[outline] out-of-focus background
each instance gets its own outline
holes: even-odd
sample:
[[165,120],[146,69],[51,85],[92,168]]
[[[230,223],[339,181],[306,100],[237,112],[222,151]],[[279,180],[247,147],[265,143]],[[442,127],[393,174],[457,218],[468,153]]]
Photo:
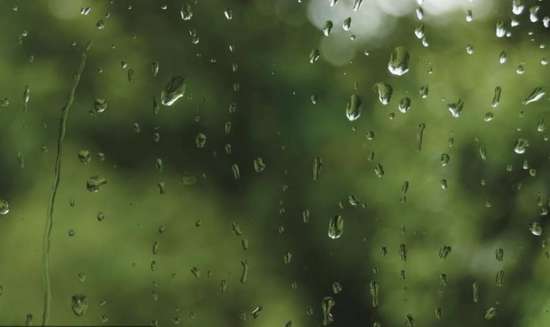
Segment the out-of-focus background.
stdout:
[[548,120],[548,78],[550,6],[547,1],[431,0],[248,0],[131,1],[127,0],[9,0],[0,2],[0,324],[40,325],[43,307],[43,236],[53,181],[60,119],[86,44],[92,42],[66,127],[60,186],[55,204],[50,259],[52,306],[49,323],[70,325],[249,326],[550,326],[550,285],[546,227],[550,188],[549,147],[544,120]]

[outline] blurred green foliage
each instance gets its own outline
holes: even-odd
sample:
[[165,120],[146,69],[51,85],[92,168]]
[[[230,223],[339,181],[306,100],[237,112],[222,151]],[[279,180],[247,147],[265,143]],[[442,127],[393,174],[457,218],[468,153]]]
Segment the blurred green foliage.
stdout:
[[[550,325],[547,239],[546,234],[549,189],[548,138],[540,122],[548,117],[548,98],[524,106],[523,101],[536,86],[548,90],[547,43],[549,36],[543,18],[550,8],[547,1],[527,1],[523,14],[514,17],[511,1],[466,1],[456,9],[438,14],[428,11],[437,1],[426,0],[424,23],[428,48],[413,33],[418,24],[415,1],[366,0],[356,13],[350,0],[341,0],[331,9],[328,0],[193,0],[187,1],[11,0],[0,3],[0,99],[6,98],[0,111],[0,197],[9,202],[10,212],[1,217],[0,324],[21,325],[32,315],[32,324],[40,324],[43,304],[42,237],[53,176],[59,120],[86,42],[93,43],[69,118],[51,248],[52,307],[50,324],[87,325],[282,326],[320,326],[323,320],[322,299],[330,295],[334,301],[332,326],[402,326],[411,316],[417,326],[542,326]],[[186,78],[186,95],[171,107],[160,106],[160,93],[172,77],[180,75]],[[392,50],[401,45],[410,51],[410,72],[400,77],[391,75],[386,67]],[[354,122],[347,121],[344,108],[353,93],[362,97],[362,116]],[[380,81],[392,86],[393,96],[387,107],[379,103],[373,86]],[[335,240],[328,237],[329,220],[341,214],[344,234]],[[315,23],[318,15],[335,18],[333,32],[326,38]],[[89,305],[82,317],[72,313],[72,296],[85,295]],[[494,30],[499,19],[509,25],[512,18],[517,22],[509,37],[497,38]],[[88,192],[86,182],[95,175],[108,180],[97,192]],[[465,103],[460,118],[453,118],[446,107],[460,99]],[[411,97],[411,111],[403,115],[397,108],[401,98]],[[518,137],[530,143],[524,155],[513,152]],[[384,14],[380,8],[403,5],[405,15]],[[499,107],[490,107],[496,86],[503,88]],[[106,99],[107,110],[93,114],[95,99]],[[318,180],[313,179],[314,160],[317,156],[323,162]],[[543,231],[539,238],[528,231],[533,221],[541,224]],[[380,23],[375,29],[354,31],[354,27],[372,23],[376,17]],[[537,23],[530,22],[529,9],[540,5]],[[379,304],[373,308],[372,284],[378,284]],[[90,150],[91,161],[84,164],[78,155],[81,150]],[[350,32],[342,31],[342,18],[352,17]],[[321,59],[310,65],[309,54],[319,48]],[[180,9],[191,8],[192,19],[182,20]],[[424,125],[421,151],[417,150],[419,125]],[[254,159],[265,161],[265,171],[255,171]],[[196,147],[198,133],[206,135],[205,147]],[[479,301],[473,302],[473,282],[479,287]],[[248,279],[242,282],[243,261],[248,264]],[[430,89],[426,99],[418,94],[423,85]],[[472,8],[473,22],[465,21],[466,9]],[[24,111],[24,90],[28,86],[30,98]],[[342,291],[333,295],[334,282],[341,284]],[[159,63],[158,77],[151,72],[154,62]],[[487,320],[489,308],[497,309],[494,318]],[[508,55],[505,64],[498,61],[503,50]],[[384,176],[374,173],[377,166],[383,166]],[[450,157],[447,166],[441,164],[444,153]],[[497,260],[497,249],[503,249],[503,261]],[[504,271],[502,284],[497,283],[498,272]],[[406,202],[402,187],[407,182]],[[233,176],[237,165],[241,177]],[[89,15],[80,12],[90,6]]]

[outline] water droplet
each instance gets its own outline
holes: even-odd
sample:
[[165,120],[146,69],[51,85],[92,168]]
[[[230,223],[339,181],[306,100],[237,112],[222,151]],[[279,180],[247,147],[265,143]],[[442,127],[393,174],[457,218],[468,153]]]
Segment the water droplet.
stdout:
[[311,51],[309,57],[309,62],[312,64],[318,61],[320,57],[320,51],[317,49],[315,49]]
[[512,11],[514,15],[521,15],[525,8],[525,4],[524,1],[526,0],[513,0],[512,3]]
[[224,12],[224,17],[227,19],[225,20],[231,21],[233,18],[233,13],[231,9],[226,9]]
[[248,264],[246,259],[241,261],[241,266],[242,268],[240,280],[241,283],[244,284],[247,282],[248,276]]
[[389,84],[381,82],[379,82],[374,85],[375,90],[377,93],[379,102],[383,105],[388,105],[391,100],[391,99],[393,92],[393,88]]
[[199,132],[196,137],[195,140],[196,147],[200,149],[204,148],[206,144],[207,140],[207,136],[204,134]]
[[323,298],[321,305],[322,315],[322,326],[326,326],[334,322],[334,316],[332,312],[333,309],[335,305],[335,301],[332,297],[328,296]]
[[334,294],[338,294],[342,292],[343,291],[343,287],[341,283],[337,281],[334,281],[332,285],[332,290]]
[[89,178],[86,184],[86,187],[89,192],[98,192],[101,186],[107,184],[107,179],[103,178],[105,177],[98,176],[94,176]]
[[379,303],[379,285],[377,281],[376,280],[372,280],[369,284],[369,291],[371,299],[371,304],[373,308],[374,308],[378,307]]
[[450,103],[448,105],[448,109],[452,116],[452,117],[457,118],[458,118],[461,116],[463,108],[464,102],[460,98],[456,101],[458,102]]
[[313,181],[317,181],[319,179],[321,172],[323,164],[322,159],[319,157],[315,157],[313,161]]
[[539,222],[535,221],[536,222],[532,222],[529,226],[529,230],[533,236],[541,236],[543,232],[543,230],[541,225]]
[[97,113],[102,113],[108,108],[108,104],[106,100],[102,98],[96,98],[94,102],[94,112]]
[[414,30],[414,32],[415,36],[419,39],[423,39],[425,36],[425,27],[423,23],[420,23]]
[[495,108],[500,104],[500,102],[502,90],[500,86],[496,86],[498,87],[495,87],[493,98],[491,104],[492,107]]
[[190,20],[193,16],[193,13],[192,8],[190,4],[185,4],[180,10],[180,16],[182,20],[186,21]]
[[523,154],[526,152],[528,145],[529,147],[529,142],[525,139],[521,138],[518,138],[514,146],[514,152],[517,154]]
[[241,179],[240,178],[240,169],[238,165],[238,164],[234,163],[231,167],[234,179],[237,180]]
[[329,238],[334,239],[338,239],[342,236],[344,227],[344,220],[341,215],[336,215],[329,220],[328,233]]
[[503,20],[498,20],[496,23],[496,37],[498,38],[502,38],[506,36],[508,31],[508,22]]
[[349,31],[351,29],[351,25],[352,19],[353,18],[349,17],[344,20],[342,28],[346,31]]
[[394,49],[390,56],[390,59],[388,63],[388,69],[390,73],[397,76],[401,76],[405,74],[409,71],[409,62],[410,56],[408,51],[405,47],[399,46]]
[[421,123],[418,125],[417,138],[417,150],[420,151],[422,150],[423,139],[424,131],[426,127],[425,123]]
[[266,167],[266,165],[262,158],[261,157],[257,157],[259,158],[254,159],[253,163],[254,169],[256,173],[260,173],[264,171]]
[[405,97],[401,99],[399,104],[398,106],[398,110],[402,113],[404,114],[410,111],[411,107],[411,100],[409,97]]
[[532,23],[538,22],[539,20],[539,15],[541,10],[541,6],[536,5],[529,8],[529,18]]
[[358,11],[360,8],[364,0],[355,0],[353,6],[353,11]]
[[184,96],[186,87],[185,78],[181,76],[173,76],[161,92],[161,101],[162,105],[167,106],[171,106],[182,97]]
[[333,27],[333,22],[331,20],[327,20],[322,30],[324,35],[328,37],[331,32]]
[[446,153],[442,153],[444,154],[441,154],[441,160],[440,158],[441,165],[442,167],[446,167],[448,164],[450,160],[450,155]]
[[446,245],[441,248],[440,248],[439,252],[439,256],[441,259],[445,259],[450,254],[452,250],[451,246]]
[[84,295],[77,294],[72,296],[71,304],[71,308],[73,312],[76,316],[80,317],[86,314],[88,307],[88,301],[86,296]]
[[494,318],[495,317],[497,313],[497,309],[494,307],[489,307],[486,311],[484,315],[484,319],[486,320],[490,320]]
[[360,117],[362,109],[362,100],[358,95],[354,94],[352,94],[347,104],[346,109],[346,116],[349,121],[354,121],[356,120]]
[[9,204],[6,200],[0,199],[0,215],[7,215],[9,212],[10,211]]
[[531,92],[523,101],[523,104],[527,105],[528,104],[541,100],[545,94],[545,91],[540,87],[535,87]]

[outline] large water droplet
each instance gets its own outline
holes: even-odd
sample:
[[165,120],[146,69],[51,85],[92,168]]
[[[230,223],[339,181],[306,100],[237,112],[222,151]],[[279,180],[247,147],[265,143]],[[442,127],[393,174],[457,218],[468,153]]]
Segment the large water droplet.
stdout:
[[181,76],[174,76],[170,80],[165,87],[161,92],[161,101],[162,105],[167,106],[171,106],[182,97],[184,96],[186,86],[185,82],[185,78]]
[[409,62],[410,56],[408,50],[404,47],[400,46],[395,48],[391,54],[390,59],[388,63],[388,69],[390,73],[397,76],[401,76],[405,74],[409,71]]

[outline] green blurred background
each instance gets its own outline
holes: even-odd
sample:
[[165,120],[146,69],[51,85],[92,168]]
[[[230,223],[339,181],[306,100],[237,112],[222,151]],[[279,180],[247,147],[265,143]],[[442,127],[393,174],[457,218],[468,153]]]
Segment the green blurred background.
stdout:
[[[0,169],[0,197],[9,203],[9,213],[0,217],[0,324],[39,325],[43,302],[42,238],[53,177],[59,119],[86,43],[93,43],[69,118],[51,249],[52,307],[50,323],[59,325],[262,326],[322,326],[322,299],[330,295],[335,302],[332,326],[403,326],[411,316],[417,326],[550,326],[550,264],[545,246],[549,188],[548,143],[541,121],[548,118],[548,98],[524,106],[522,102],[536,86],[545,89],[548,82],[546,13],[550,14],[548,1],[526,1],[521,15],[512,14],[512,1],[466,0],[424,0],[422,21],[417,18],[416,0],[365,0],[358,11],[353,11],[353,0],[340,0],[331,8],[329,0],[154,0],[50,0],[46,1],[10,0],[0,2],[0,100]],[[171,107],[160,106],[161,89],[177,74],[186,77],[186,95]],[[386,67],[393,48],[404,45],[410,53],[410,71],[402,77],[392,76]],[[345,104],[354,92],[363,99],[362,116],[352,123],[346,119]],[[327,236],[329,220],[337,214],[344,218],[344,234],[336,241]],[[379,103],[373,85],[378,82],[390,83],[394,93],[388,106]],[[73,314],[72,295],[85,295],[88,308],[82,316]],[[108,179],[98,192],[88,192],[85,182],[94,175]],[[461,99],[465,102],[461,117],[453,119],[446,106]],[[397,108],[402,97],[411,97],[411,111],[403,115]],[[518,137],[530,142],[524,155],[513,152]],[[495,26],[502,19],[510,35],[497,39]],[[374,280],[378,287],[379,305],[373,308],[370,287]],[[108,102],[106,111],[94,114],[94,101],[99,98]],[[503,88],[499,107],[490,107],[496,86]],[[320,177],[313,181],[313,161],[318,156],[322,162]],[[428,48],[413,32],[423,23]],[[90,150],[92,160],[85,165],[78,157],[80,150]],[[324,37],[321,30],[327,19],[334,23],[331,35]],[[535,221],[544,228],[537,238],[528,228]],[[310,65],[309,54],[319,48],[321,59]],[[266,169],[257,173],[253,161],[261,157]],[[424,124],[422,151],[418,151],[418,130]],[[196,147],[198,133],[206,135],[205,147]],[[401,201],[403,182],[408,181],[407,201]],[[479,301],[473,302],[472,283],[479,287]],[[351,16],[351,31],[343,31],[342,22]],[[248,264],[248,279],[242,283],[243,261]],[[452,249],[445,259],[438,254],[445,245]],[[26,112],[23,98],[27,85],[30,96]],[[426,99],[418,94],[423,85],[430,89]],[[182,19],[181,9],[193,12],[189,20]],[[159,76],[152,74],[152,62],[159,63]],[[374,171],[379,163],[385,171],[381,178]],[[497,260],[496,249],[503,249],[503,261]],[[340,283],[342,290],[334,295],[333,284]],[[498,62],[503,50],[508,57],[505,63]],[[441,154],[451,157],[443,168]],[[504,271],[502,283],[496,281],[498,272]],[[406,246],[406,261],[399,250]],[[241,177],[233,176],[237,164]],[[474,20],[466,22],[469,9]]]

